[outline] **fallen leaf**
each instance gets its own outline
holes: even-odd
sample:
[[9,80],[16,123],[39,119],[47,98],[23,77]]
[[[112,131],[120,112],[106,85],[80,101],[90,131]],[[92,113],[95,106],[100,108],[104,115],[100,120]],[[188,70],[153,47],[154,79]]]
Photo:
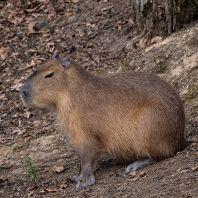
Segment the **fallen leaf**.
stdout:
[[58,190],[56,189],[44,189],[48,192],[56,192]]
[[16,25],[20,24],[22,21],[23,23],[24,17],[15,17],[13,20],[9,20],[10,22]]
[[37,22],[32,22],[28,24],[28,29],[29,33],[35,33],[34,27],[36,23]]
[[58,190],[56,189],[47,189],[46,188],[42,189],[39,193],[41,194],[45,194],[51,192],[56,192]]
[[142,171],[141,173],[140,171],[139,178],[142,178],[148,174],[144,171]]
[[100,58],[98,57],[97,56],[94,60],[94,62],[99,63],[100,62]]
[[29,197],[31,197],[32,196],[34,192],[32,191],[26,195]]
[[8,54],[8,53],[10,49],[9,47],[5,48],[6,47],[2,47],[1,49],[0,47],[0,58],[4,60],[7,58]]
[[11,87],[11,91],[17,90],[18,91],[19,91],[22,85],[22,83],[18,83],[12,86]]
[[42,191],[41,189],[39,193],[42,194],[46,194],[47,193],[44,188],[43,190],[42,188]]
[[118,27],[117,27],[120,32],[122,30],[122,26],[118,24]]
[[128,22],[130,26],[134,25],[136,23],[131,19],[130,18]]
[[137,171],[131,171],[129,174],[130,176],[135,177],[137,175]]
[[65,13],[65,16],[68,17],[72,16],[72,13]]
[[195,167],[191,169],[194,171],[197,171],[198,170],[198,166]]
[[78,3],[80,1],[78,0],[72,0],[73,3]]
[[86,192],[90,192],[91,190],[91,188],[86,188]]
[[33,126],[36,127],[38,127],[41,123],[42,122],[37,120],[33,122]]
[[18,111],[17,113],[16,113],[13,115],[12,116],[13,118],[17,118],[19,115]]
[[[142,172],[141,171],[139,175],[135,175],[135,177],[133,177],[132,179],[129,179],[130,181],[136,181],[144,177],[148,174],[145,171],[142,171]],[[133,171],[132,171],[133,172]],[[133,174],[133,173],[132,174]]]
[[31,186],[30,186],[26,189],[28,190],[32,190],[38,187],[37,185],[33,185]]
[[144,48],[148,39],[144,38],[141,38],[139,42],[139,44],[137,44],[138,49],[140,49]]
[[27,118],[29,118],[31,114],[31,112],[27,111],[24,113],[24,117]]
[[29,13],[33,12],[39,9],[42,5],[43,4],[40,4],[34,8],[30,9],[25,9],[23,10]]
[[159,42],[162,40],[162,37],[157,36],[151,39],[151,44]]
[[54,165],[56,166],[54,166],[50,169],[54,172],[60,173],[61,172],[65,169],[64,168],[63,166],[59,166],[61,167]]
[[31,67],[35,66],[36,64],[34,60],[32,59],[30,63],[26,63],[28,64],[24,67],[18,69],[20,70],[23,70],[28,68]]
[[31,139],[31,137],[25,137],[23,141],[25,142],[23,143],[26,143],[30,141]]
[[197,143],[193,143],[189,146],[194,147],[198,144]]
[[65,189],[67,186],[67,185],[68,184],[64,183],[59,186],[59,190]]
[[108,0],[103,0],[104,3],[108,2]]
[[91,23],[86,23],[86,26],[89,27],[91,26]]
[[0,94],[0,100],[2,100],[6,98],[5,95],[6,97],[5,92],[4,94]]
[[5,179],[0,178],[0,184],[7,182],[9,180],[7,178]]
[[21,130],[22,129],[16,129],[11,133],[21,135],[25,132],[25,129]]

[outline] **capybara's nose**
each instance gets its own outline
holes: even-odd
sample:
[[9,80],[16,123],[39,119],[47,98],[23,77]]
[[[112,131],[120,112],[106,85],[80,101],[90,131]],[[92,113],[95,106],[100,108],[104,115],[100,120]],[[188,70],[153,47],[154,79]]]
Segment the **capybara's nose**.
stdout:
[[28,96],[28,87],[26,83],[24,84],[23,85],[21,88],[20,92],[20,96],[23,97],[23,98]]
[[27,95],[27,91],[23,90],[22,91],[21,89],[20,94],[22,97],[26,97]]

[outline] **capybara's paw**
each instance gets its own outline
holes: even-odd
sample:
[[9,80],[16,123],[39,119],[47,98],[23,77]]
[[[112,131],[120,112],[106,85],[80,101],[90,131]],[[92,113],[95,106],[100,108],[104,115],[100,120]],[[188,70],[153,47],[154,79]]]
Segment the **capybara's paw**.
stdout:
[[89,177],[87,181],[78,182],[75,186],[77,189],[84,189],[88,187],[89,186],[95,185],[95,179],[93,175]]
[[80,175],[74,175],[72,178],[73,182],[77,183],[78,181],[78,180],[82,179],[83,175],[82,172]]
[[143,159],[136,161],[128,166],[123,172],[123,175],[127,174],[132,171],[137,171],[153,163],[154,161],[154,160],[150,158],[146,158],[144,159]]

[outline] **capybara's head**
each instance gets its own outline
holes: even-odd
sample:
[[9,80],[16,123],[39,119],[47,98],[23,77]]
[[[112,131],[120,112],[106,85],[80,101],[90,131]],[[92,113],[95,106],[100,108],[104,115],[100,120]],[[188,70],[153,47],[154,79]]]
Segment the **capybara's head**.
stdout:
[[70,61],[67,57],[63,57],[61,60],[57,60],[57,57],[55,57],[54,60],[51,60],[43,65],[29,77],[23,85],[20,91],[20,96],[25,106],[30,109],[51,109],[56,108],[56,102],[61,95],[61,92],[66,89],[68,85],[67,78],[67,69],[68,69],[70,65]]

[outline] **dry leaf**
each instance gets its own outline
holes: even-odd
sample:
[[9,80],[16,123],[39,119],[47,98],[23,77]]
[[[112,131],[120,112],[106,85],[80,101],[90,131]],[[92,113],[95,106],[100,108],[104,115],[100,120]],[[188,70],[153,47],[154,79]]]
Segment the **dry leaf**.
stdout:
[[[133,177],[132,179],[129,179],[130,181],[136,181],[144,177],[148,174],[145,171],[142,171],[142,172],[141,171],[139,175],[135,175],[135,177]],[[133,172],[133,171],[132,171]],[[133,173],[132,174],[133,174]]]
[[27,63],[27,66],[23,67],[24,68],[19,68],[19,70],[23,70],[28,68],[31,67],[35,66],[36,64],[34,60],[32,59],[30,63]]
[[12,20],[9,20],[10,22],[15,24],[16,25],[20,24],[22,21],[23,23],[24,17],[16,17]]
[[28,186],[27,190],[32,190],[38,187],[37,185],[33,185],[29,187]]
[[28,29],[29,33],[35,33],[34,26],[35,26],[35,22],[32,22],[28,24]]
[[0,100],[5,100],[6,97],[4,96],[6,96],[5,93],[4,94],[0,94]]
[[136,23],[131,19],[130,18],[128,22],[130,26],[134,25]]
[[42,4],[40,4],[34,8],[30,9],[23,9],[27,12],[30,13],[35,11],[40,8]]
[[137,175],[137,171],[131,171],[129,174],[130,176],[135,177]]
[[151,39],[151,44],[159,42],[162,40],[162,37],[157,36]]
[[94,62],[99,63],[100,62],[100,58],[97,56],[94,60]]
[[122,30],[122,26],[118,24],[118,30],[121,31]]
[[8,54],[8,53],[10,49],[9,47],[5,48],[4,47],[0,48],[0,58],[4,60],[7,58]]
[[25,129],[21,130],[22,129],[17,129],[12,132],[14,134],[22,135],[25,131]]
[[59,166],[61,167],[54,165],[56,166],[54,166],[50,169],[54,172],[60,173],[61,172],[65,169],[64,168],[63,166]]
[[58,190],[56,189],[49,189],[45,188],[43,189],[38,193],[43,194],[45,194],[49,192],[56,192]]
[[68,17],[72,16],[72,13],[65,13],[65,16]]
[[64,183],[60,185],[59,190],[65,189],[67,186],[67,185],[68,184]]
[[143,38],[141,38],[139,42],[139,44],[137,44],[138,49],[140,49],[144,48],[148,40],[149,39]]
[[12,116],[13,118],[17,118],[19,116],[19,112],[18,112],[13,115]]
[[31,139],[31,137],[25,137],[23,141],[25,143],[29,142]]
[[29,197],[31,197],[32,196],[34,192],[32,191],[26,195]]
[[143,171],[141,172],[140,173],[138,177],[141,178],[142,178],[148,174],[144,171]]
[[11,91],[17,90],[18,91],[19,91],[22,85],[22,83],[18,83],[12,86],[11,87]]
[[44,189],[48,192],[56,192],[58,190],[56,189]]
[[31,114],[31,112],[27,111],[24,113],[24,117],[27,118],[29,118]]
[[80,1],[78,0],[72,0],[73,3],[78,3]]
[[194,142],[195,143],[193,143],[189,146],[194,147],[198,144]]
[[89,27],[91,26],[91,23],[86,23],[86,26]]
[[41,121],[34,121],[33,124],[34,127],[38,127],[41,123]]
[[197,171],[198,170],[198,166],[195,167],[191,169],[194,171]]
[[104,3],[108,2],[108,0],[103,0]]
[[9,180],[7,178],[5,179],[0,178],[0,184],[7,182]]

